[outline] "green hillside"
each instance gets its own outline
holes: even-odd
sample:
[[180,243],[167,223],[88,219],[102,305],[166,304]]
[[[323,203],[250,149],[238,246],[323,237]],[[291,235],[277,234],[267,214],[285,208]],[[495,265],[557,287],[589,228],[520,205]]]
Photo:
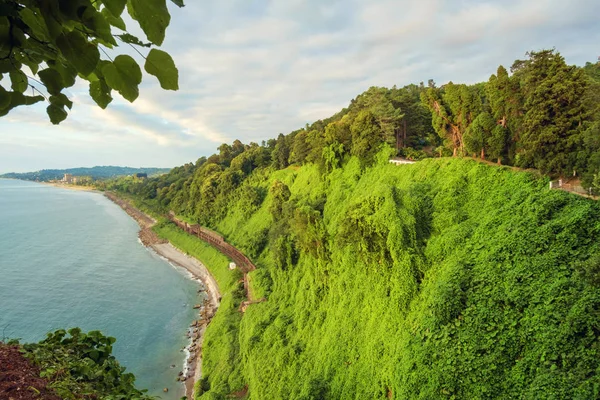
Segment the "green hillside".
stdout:
[[[258,268],[249,274],[252,300],[267,299],[240,312],[240,304],[246,299],[238,271],[229,273],[227,262],[210,248],[165,220],[155,228],[159,234],[204,262],[219,280],[224,303],[208,327],[203,347],[203,380],[198,383],[200,399],[221,399],[232,395],[256,399],[478,399],[490,398],[561,399],[600,398],[600,203],[548,187],[549,177],[576,177],[591,191],[600,189],[598,64],[572,68],[555,51],[528,52],[529,60],[514,62],[511,75],[502,67],[486,82],[474,85],[409,85],[402,88],[370,88],[333,116],[263,143],[220,145],[219,153],[179,167],[160,177],[146,180],[115,180],[106,187],[134,197],[138,205],[159,215],[171,210],[184,219],[216,230],[251,258]],[[388,159],[399,154],[422,162],[393,166]],[[463,158],[468,155],[528,170]]]
[[[313,165],[270,172],[258,170],[231,194],[227,214],[211,225],[254,259],[259,268],[251,276],[255,297],[267,296],[268,301],[250,306],[243,316],[236,310],[243,293],[231,284],[233,304],[221,310],[209,326],[205,342],[205,398],[219,398],[248,385],[250,399],[313,398],[518,398],[596,398],[599,394],[600,278],[600,208],[597,202],[547,188],[547,180],[530,174],[459,159],[428,159],[412,165],[390,166],[383,152],[376,165],[363,171],[357,158],[324,177]],[[262,201],[249,205],[248,193],[265,193]],[[175,244],[192,247],[197,239],[188,237]],[[174,229],[165,224],[160,230],[168,235]]]

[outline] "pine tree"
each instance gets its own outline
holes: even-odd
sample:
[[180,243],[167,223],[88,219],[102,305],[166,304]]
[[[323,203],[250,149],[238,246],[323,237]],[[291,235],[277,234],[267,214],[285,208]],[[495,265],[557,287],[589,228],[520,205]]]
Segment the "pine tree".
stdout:
[[524,112],[518,152],[516,162],[519,167],[535,167],[545,173],[571,174],[577,158],[574,140],[581,131],[581,126],[586,117],[582,101],[586,88],[586,81],[581,70],[574,66],[568,66],[562,56],[553,50],[543,50],[543,51],[527,53],[529,60],[515,62],[512,69],[519,80],[524,102],[523,106]]

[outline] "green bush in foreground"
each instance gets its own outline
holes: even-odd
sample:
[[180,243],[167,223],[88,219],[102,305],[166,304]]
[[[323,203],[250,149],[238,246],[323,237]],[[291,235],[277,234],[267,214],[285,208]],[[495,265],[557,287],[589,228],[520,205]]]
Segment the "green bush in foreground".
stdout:
[[133,374],[125,372],[125,368],[121,366],[112,354],[112,346],[116,339],[102,335],[100,331],[92,331],[83,334],[79,328],[73,328],[68,331],[60,330],[48,334],[47,338],[38,343],[21,345],[24,356],[29,359],[40,368],[42,377],[48,380],[52,389],[63,399],[91,399],[122,400],[136,399],[149,400],[154,398],[147,395],[145,390],[137,390],[134,385],[135,379]]

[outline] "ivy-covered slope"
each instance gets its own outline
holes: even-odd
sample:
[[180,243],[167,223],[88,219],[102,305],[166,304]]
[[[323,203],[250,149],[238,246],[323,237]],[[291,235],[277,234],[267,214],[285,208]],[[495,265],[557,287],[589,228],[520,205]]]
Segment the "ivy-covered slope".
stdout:
[[[227,215],[213,226],[255,259],[258,269],[251,274],[254,297],[267,296],[267,302],[251,305],[237,325],[234,319],[214,319],[207,332],[205,354],[224,354],[234,366],[229,369],[205,367],[204,398],[219,398],[247,386],[250,399],[387,398],[597,398],[599,394],[600,276],[600,207],[596,202],[547,188],[547,181],[530,174],[459,159],[428,159],[413,165],[391,166],[382,158],[379,163],[363,172],[355,159],[323,178],[314,166],[276,171],[256,170],[231,197]],[[247,185],[266,195],[257,203],[237,194],[248,192]],[[234,340],[222,340],[224,332]]]

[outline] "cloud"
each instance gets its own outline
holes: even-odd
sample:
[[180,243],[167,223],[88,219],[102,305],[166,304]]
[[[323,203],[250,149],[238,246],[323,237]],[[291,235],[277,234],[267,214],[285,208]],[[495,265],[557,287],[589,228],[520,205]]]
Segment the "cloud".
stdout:
[[[89,164],[99,164],[101,159],[116,164],[127,164],[131,159],[150,165],[162,161],[177,165],[214,152],[220,143],[237,139],[256,142],[289,132],[317,119],[326,118],[348,105],[350,100],[370,86],[399,86],[433,79],[440,84],[450,81],[472,83],[486,80],[500,64],[507,66],[530,50],[555,47],[566,57],[568,63],[581,65],[599,56],[600,31],[596,28],[600,5],[596,0],[576,0],[561,2],[555,0],[459,1],[425,0],[419,1],[383,0],[365,1],[269,0],[225,0],[217,2],[189,2],[182,10],[171,5],[172,19],[163,48],[172,54],[180,70],[180,91],[170,92],[161,90],[154,77],[145,75],[138,100],[131,105],[115,93],[115,101],[103,112],[87,96],[87,86],[81,82],[68,92],[76,104],[69,118],[57,129],[48,125],[43,106],[12,113],[0,120],[0,143],[49,148],[61,162],[80,162],[79,154],[88,154]],[[0,171],[7,168],[0,149]],[[138,60],[143,61],[132,49],[122,48]]]

